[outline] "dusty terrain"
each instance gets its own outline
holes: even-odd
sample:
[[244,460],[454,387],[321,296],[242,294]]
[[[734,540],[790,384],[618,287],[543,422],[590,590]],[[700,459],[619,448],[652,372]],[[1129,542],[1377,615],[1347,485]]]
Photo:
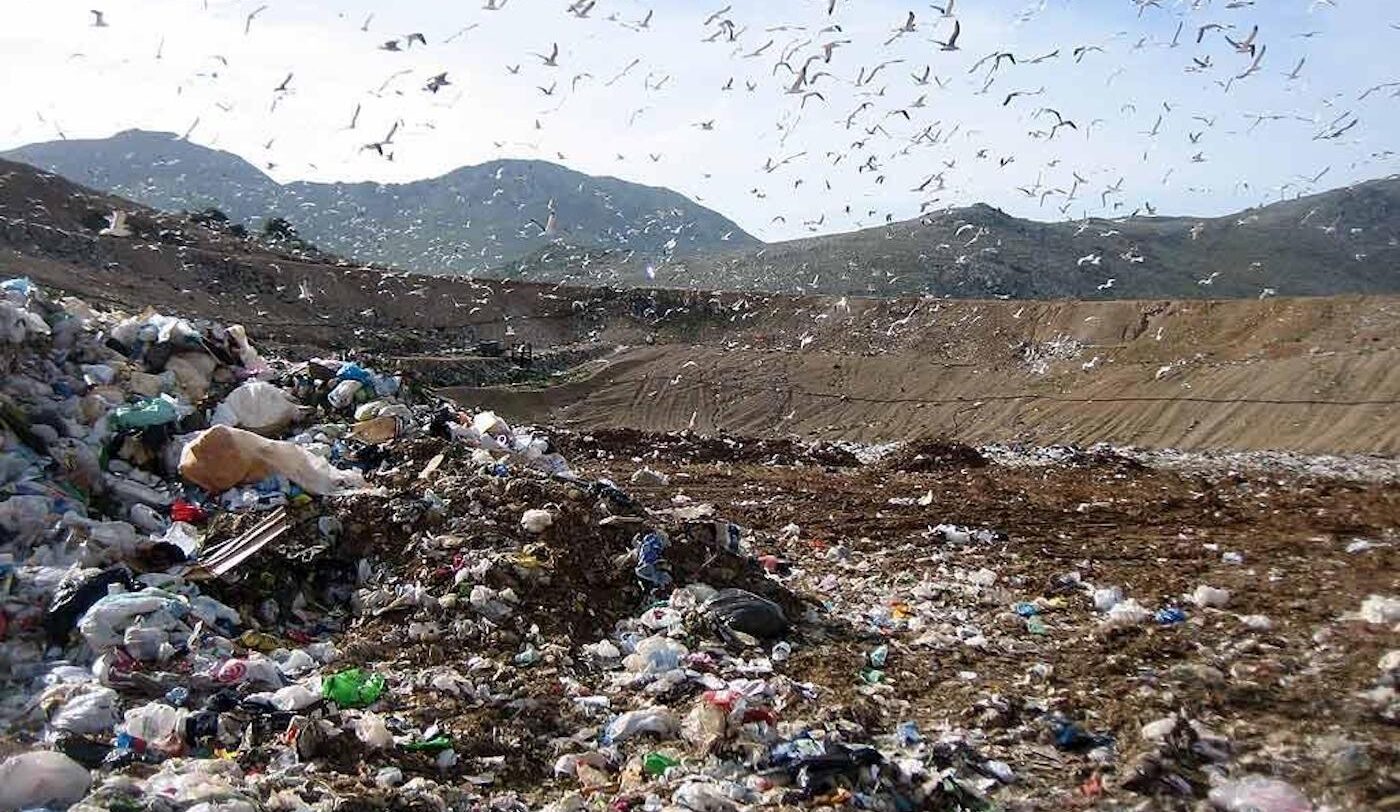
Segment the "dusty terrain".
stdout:
[[[1234,448],[1394,454],[1400,447],[1400,300],[1367,298],[1202,302],[1068,303],[747,299],[730,294],[736,325],[667,330],[662,317],[654,345],[621,349],[562,386],[513,392],[501,407],[515,416],[584,427],[626,425],[657,430],[676,429],[888,441],[933,432],[972,442],[1113,443],[1190,448]],[[468,401],[495,395],[467,390],[457,393]]]
[[[1211,301],[1037,302],[799,297],[741,292],[629,291],[409,275],[278,249],[93,192],[17,164],[0,164],[0,275],[23,275],[94,301],[244,322],[260,343],[305,352],[370,351],[410,370],[416,354],[440,355],[484,339],[532,343],[536,349],[581,347],[603,358],[547,380],[527,374],[528,385],[511,392],[455,390],[464,403],[489,400],[514,417],[585,427],[626,425],[655,430],[680,429],[886,441],[933,433],[970,441],[1109,442],[1190,448],[1254,448],[1393,454],[1400,450],[1400,298],[1338,297]],[[139,234],[125,239],[98,236],[95,227],[116,207],[131,211]]]

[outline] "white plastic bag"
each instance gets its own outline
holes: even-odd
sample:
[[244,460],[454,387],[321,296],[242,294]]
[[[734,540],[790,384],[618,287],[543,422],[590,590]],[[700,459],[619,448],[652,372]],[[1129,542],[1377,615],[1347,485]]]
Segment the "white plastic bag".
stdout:
[[337,409],[344,409],[353,403],[355,396],[363,386],[362,382],[352,379],[346,379],[341,381],[327,394],[327,399],[332,406]]
[[354,720],[353,725],[357,738],[368,746],[374,749],[386,749],[392,746],[394,741],[382,717],[372,712],[364,711]]
[[553,524],[553,517],[548,510],[530,509],[523,512],[520,525],[528,532],[538,534],[543,532]]
[[212,420],[213,424],[236,426],[266,436],[280,433],[300,415],[300,407],[289,399],[282,389],[272,384],[260,381],[248,381],[233,390],[215,410]]
[[719,786],[707,782],[691,781],[680,786],[673,795],[673,802],[695,812],[735,812],[738,808],[734,801],[729,798]]
[[606,740],[610,743],[620,742],[638,735],[652,733],[667,737],[679,730],[679,720],[665,707],[651,707],[621,714],[608,725],[606,732]]
[[679,667],[680,661],[689,653],[686,647],[677,641],[661,636],[654,636],[642,640],[637,644],[635,650],[623,660],[624,667],[631,673],[661,673]]
[[1208,798],[1213,805],[1224,812],[1312,812],[1314,806],[1301,792],[1286,782],[1258,775],[1248,775],[1236,780],[1226,782],[1210,789]]
[[125,630],[136,618],[165,610],[170,616],[183,612],[183,604],[174,594],[159,589],[149,588],[139,591],[105,596],[92,605],[79,620],[78,629],[90,646],[97,650],[123,644]]
[[87,735],[110,734],[120,717],[118,709],[118,695],[114,690],[98,685],[85,685],[70,697],[49,719],[49,727],[54,730]]
[[86,769],[64,754],[46,751],[37,751],[14,756],[0,763],[0,812],[51,806],[66,807],[79,801],[86,795],[91,784],[91,777]]

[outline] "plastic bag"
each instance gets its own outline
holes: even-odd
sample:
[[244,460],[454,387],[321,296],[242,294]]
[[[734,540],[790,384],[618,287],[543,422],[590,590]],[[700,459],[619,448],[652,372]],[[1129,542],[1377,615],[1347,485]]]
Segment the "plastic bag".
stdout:
[[119,646],[123,643],[125,629],[139,617],[165,610],[172,616],[183,615],[183,603],[173,594],[159,589],[149,588],[136,592],[122,593],[103,597],[93,604],[83,615],[78,623],[78,628],[89,644],[95,649]]
[[394,740],[383,719],[376,714],[366,711],[356,718],[352,724],[356,735],[359,740],[374,749],[385,749],[393,745]]
[[1311,812],[1314,808],[1311,802],[1298,790],[1286,782],[1258,775],[1252,775],[1224,783],[1211,789],[1208,796],[1210,802],[1217,808],[1226,812]]
[[175,422],[179,418],[174,404],[163,398],[149,398],[130,405],[120,406],[113,410],[109,419],[110,425],[118,431],[138,428],[143,428]]
[[278,690],[269,697],[270,704],[279,710],[288,711],[301,710],[312,706],[319,702],[322,698],[320,694],[301,684],[294,684]]
[[240,427],[261,435],[269,436],[283,432],[300,414],[300,407],[289,399],[283,390],[274,385],[260,381],[249,381],[234,389],[216,409],[211,420],[214,424]]
[[1190,601],[1199,607],[1210,607],[1223,608],[1229,603],[1231,595],[1228,590],[1212,587],[1204,584],[1198,586],[1189,597]]
[[358,471],[336,469],[326,460],[293,443],[271,440],[245,430],[224,426],[215,426],[197,435],[183,450],[180,457],[179,470],[182,477],[212,493],[220,493],[237,485],[257,482],[274,474],[283,475],[309,493],[316,495],[326,495],[365,487],[364,479]]
[[495,436],[503,436],[511,434],[511,428],[508,423],[491,411],[484,411],[477,414],[473,420],[472,427],[482,435]]
[[635,736],[650,733],[666,736],[673,734],[679,729],[679,720],[665,707],[651,707],[625,713],[615,718],[608,726],[605,732],[605,741],[610,744],[626,740]]
[[728,629],[761,638],[781,637],[788,629],[788,621],[781,607],[775,603],[746,590],[729,588],[721,590],[705,604],[704,610]]
[[672,797],[673,802],[695,812],[736,812],[738,806],[717,785],[705,782],[692,781],[684,784],[676,790]]
[[149,745],[168,752],[177,752],[183,745],[182,736],[185,718],[189,715],[187,711],[159,702],[153,702],[144,706],[134,708],[126,712],[124,720],[124,729],[130,736],[145,741]]
[[1101,621],[1102,625],[1108,628],[1121,628],[1137,625],[1145,622],[1152,617],[1153,613],[1141,605],[1137,600],[1131,598],[1114,605],[1107,613],[1106,617]]
[[524,511],[521,520],[521,526],[528,532],[537,534],[543,532],[553,524],[553,516],[547,510],[531,509]]
[[0,763],[0,812],[49,806],[66,807],[82,799],[92,784],[89,772],[74,760],[60,753],[45,751],[35,751],[14,756]]
[[44,626],[51,642],[60,643],[67,640],[70,632],[89,608],[108,594],[111,584],[121,584],[125,590],[133,589],[135,585],[130,572],[124,567],[115,567],[102,571],[78,570],[78,577],[66,578],[54,593],[45,615]]
[[363,386],[362,382],[352,379],[346,379],[341,381],[327,394],[327,399],[331,406],[337,409],[345,409],[353,402],[356,395]]
[[54,730],[77,734],[109,734],[120,719],[118,708],[119,700],[116,691],[100,685],[85,685],[69,698],[49,719],[49,727]]
[[681,660],[689,653],[686,647],[677,641],[661,636],[653,636],[640,641],[637,645],[635,651],[624,659],[623,664],[628,671],[635,673],[660,673],[677,668]]
[[333,675],[324,680],[322,688],[323,696],[330,699],[342,708],[357,708],[367,706],[378,700],[385,688],[385,680],[383,676],[367,672],[357,668],[352,668]]
[[27,545],[39,539],[49,527],[53,504],[47,497],[35,495],[21,495],[11,497],[0,503],[0,528],[13,536],[19,543]]

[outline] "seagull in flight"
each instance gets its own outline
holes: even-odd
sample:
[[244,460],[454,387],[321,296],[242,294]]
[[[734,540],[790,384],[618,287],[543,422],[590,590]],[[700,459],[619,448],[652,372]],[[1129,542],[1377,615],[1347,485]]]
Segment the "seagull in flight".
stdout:
[[954,18],[954,27],[951,35],[947,41],[940,41],[934,40],[934,43],[941,46],[941,50],[950,52],[959,50],[956,42],[960,34],[960,21]]
[[93,9],[89,11],[93,18],[92,27],[108,27],[104,14],[101,10]]
[[551,67],[558,67],[557,59],[559,54],[559,47],[557,43],[554,43],[549,57],[538,53],[533,54],[542,60],[544,66]]
[[245,21],[245,35],[249,34],[253,20],[269,7],[263,4],[246,16]]
[[432,93],[436,94],[441,88],[451,84],[447,77],[447,72],[443,72],[430,78],[426,84],[425,89]]

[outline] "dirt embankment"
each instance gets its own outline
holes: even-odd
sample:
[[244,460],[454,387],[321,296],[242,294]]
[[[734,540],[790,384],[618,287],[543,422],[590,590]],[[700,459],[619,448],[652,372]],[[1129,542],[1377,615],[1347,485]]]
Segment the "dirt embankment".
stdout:
[[[1395,454],[1400,444],[1400,299],[1357,297],[1217,302],[834,302],[830,300],[766,300],[757,317],[722,331],[710,325],[613,354],[608,365],[556,388],[510,393],[506,410],[519,417],[586,427],[624,425],[655,430],[682,429],[886,441],[933,433],[973,442],[1019,440],[1041,443],[1110,441],[1138,445]],[[490,403],[496,392],[458,389],[457,398]]]

